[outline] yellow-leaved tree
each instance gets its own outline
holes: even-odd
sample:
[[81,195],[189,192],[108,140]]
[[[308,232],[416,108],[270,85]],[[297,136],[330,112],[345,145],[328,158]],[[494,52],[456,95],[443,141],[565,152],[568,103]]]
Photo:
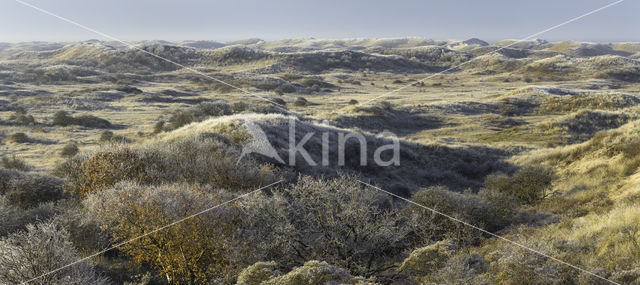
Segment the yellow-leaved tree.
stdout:
[[[236,224],[237,214],[232,205],[220,207],[174,224],[172,223],[217,205],[223,201],[208,191],[184,184],[156,186],[144,186],[129,182],[121,182],[108,189],[90,194],[85,201],[86,207],[103,228],[111,233],[116,244],[135,239],[118,248],[139,264],[151,265],[161,272],[169,283],[178,284],[198,284],[209,283],[225,276],[231,263],[228,245]],[[137,239],[135,238],[162,227],[162,229]]]

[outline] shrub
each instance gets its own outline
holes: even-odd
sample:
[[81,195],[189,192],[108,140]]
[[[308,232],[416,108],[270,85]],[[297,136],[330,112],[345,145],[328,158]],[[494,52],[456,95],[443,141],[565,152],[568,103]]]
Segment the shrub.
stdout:
[[108,142],[112,140],[114,136],[114,133],[111,131],[103,131],[100,136],[99,141],[104,142]]
[[239,275],[237,279],[237,285],[259,285],[263,282],[276,277],[280,276],[282,274],[276,269],[277,263],[275,262],[258,262],[244,269]]
[[541,201],[548,196],[547,192],[551,187],[551,183],[555,178],[555,174],[551,169],[540,166],[525,166],[519,170],[511,177],[501,173],[492,174],[488,176],[485,182],[485,187],[490,191],[495,191],[506,194],[516,199],[519,203],[526,204],[535,204]]
[[25,133],[19,132],[17,133],[11,134],[6,140],[7,143],[26,143],[31,142],[31,140]]
[[411,253],[402,263],[402,264],[398,270],[404,274],[407,274],[411,276],[420,277],[426,276],[440,269],[454,253],[454,245],[449,241],[443,240],[425,247],[419,248],[411,252]]
[[104,129],[108,128],[112,128],[113,126],[109,121],[92,115],[82,115],[77,117],[73,117],[65,111],[59,111],[54,114],[52,124],[55,126],[61,126],[63,127],[72,125],[76,125],[85,127],[90,128],[100,128]]
[[[562,270],[573,270],[567,267],[559,268],[563,265],[532,252],[528,249],[509,244],[505,245],[498,251],[496,251],[486,257],[489,263],[489,270],[485,275],[487,283],[494,284],[575,284],[575,281],[567,280],[562,280]],[[539,241],[524,243],[528,248],[554,256],[556,256],[549,246]]]
[[119,181],[128,180],[144,183],[148,183],[152,177],[147,171],[145,161],[135,152],[127,148],[120,148],[113,151],[106,151],[98,153],[94,155],[85,161],[79,166],[78,181],[73,181],[69,188],[71,194],[76,195],[81,198],[92,192],[107,188],[113,186]]
[[265,285],[274,285],[279,284],[286,285],[309,284],[366,284],[362,278],[353,276],[344,270],[340,268],[331,265],[326,262],[321,262],[313,260],[311,261],[305,262],[303,266],[295,268],[290,272],[282,276],[273,278],[262,283]]
[[75,121],[74,120],[66,111],[59,111],[54,114],[54,115],[52,123],[54,126],[66,126],[73,125]]
[[31,175],[13,179],[8,189],[4,190],[4,194],[7,200],[12,204],[24,209],[32,208],[43,202],[54,201],[61,199],[63,196],[63,186],[64,184],[62,180],[50,176]]
[[[83,262],[77,262],[79,257],[75,249],[69,241],[67,232],[53,223],[42,223],[35,225],[28,225],[26,232],[14,233],[0,240],[0,283],[7,284],[19,284],[38,277],[37,284],[110,284],[109,280],[98,275],[90,266]],[[70,264],[74,264],[67,267],[59,269]],[[45,276],[39,276],[49,273]]]
[[69,143],[62,148],[60,152],[60,155],[64,157],[70,157],[76,155],[79,151],[79,150],[78,146],[74,143]]
[[273,98],[269,100],[281,106],[285,106],[287,104],[285,100],[284,102],[284,99],[280,98]]
[[201,103],[197,105],[189,108],[176,110],[171,113],[166,123],[162,125],[164,131],[170,131],[194,122],[199,122],[211,117],[215,117],[227,115],[231,115],[233,113],[232,108],[228,103]]
[[23,110],[17,110],[15,114],[11,115],[9,118],[10,121],[14,121],[16,123],[20,125],[27,126],[33,126],[37,124],[37,123],[35,119],[32,115],[27,115],[25,111]]
[[[228,206],[216,208],[175,224],[170,227],[132,241],[118,248],[141,264],[150,264],[165,276],[168,283],[187,284],[204,284],[225,276],[231,262],[228,254],[231,235],[235,231],[237,214]],[[112,188],[89,195],[84,203],[89,211],[97,220],[105,230],[111,232],[115,243],[130,240],[137,237],[142,233],[155,230],[172,222],[202,211],[222,202],[224,193],[206,194],[212,190],[196,188],[188,185],[167,185],[155,187],[149,187],[124,182],[116,185]]]
[[1,161],[2,167],[6,168],[7,169],[13,169],[21,171],[28,171],[32,168],[22,159],[18,158],[14,155],[10,157],[6,156],[2,156]]
[[57,210],[52,203],[42,203],[37,207],[29,209],[21,209],[11,204],[4,196],[0,196],[0,217],[3,217],[0,221],[0,237],[3,237],[7,235],[21,230],[25,230],[27,225],[37,223],[43,221],[48,220],[59,212]]
[[237,154],[225,144],[214,138],[202,137],[192,137],[181,140],[149,146],[145,148],[139,149],[116,145],[106,146],[105,150],[95,153],[88,157],[73,157],[57,167],[55,174],[68,179],[67,191],[82,198],[88,193],[110,187],[118,182],[127,180],[145,184],[152,184],[182,182],[188,182],[198,184],[211,184],[221,188],[237,191],[244,189],[250,189],[276,181],[277,175],[276,169],[268,165],[258,165],[246,158],[239,162]]
[[[517,199],[506,192],[500,191],[496,188],[488,185],[495,185],[494,182],[490,182],[497,176],[491,176],[487,178],[487,187],[482,189],[478,192],[478,196],[491,203],[497,216],[503,220],[508,222],[518,211],[518,207],[521,205]],[[510,178],[505,175],[508,180]]]
[[138,88],[130,86],[124,86],[122,87],[116,88],[117,91],[119,91],[131,94],[140,94],[144,92]]
[[287,83],[288,84],[284,84],[277,88],[277,91],[284,93],[294,93],[296,92],[296,88],[292,85]]
[[357,100],[353,99],[351,99],[348,103],[348,104],[353,105],[357,105],[359,102]]
[[249,109],[250,105],[245,102],[234,102],[232,106],[232,110],[234,113],[238,113],[243,112]]
[[513,186],[510,194],[526,204],[534,204],[547,197],[548,193],[547,193],[555,176],[552,170],[550,169],[538,166],[526,166],[516,172],[513,177]]
[[103,129],[112,128],[113,126],[108,120],[96,117],[97,116],[89,115],[83,115],[73,118],[73,124],[89,128],[96,128]]
[[295,106],[307,106],[309,102],[303,97],[297,97],[294,103]]
[[[421,190],[412,197],[413,202],[478,227],[491,231],[499,230],[505,223],[497,214],[491,204],[476,195],[457,193],[441,186],[437,186]],[[415,206],[410,206],[405,209],[409,217],[408,225],[411,229],[410,238],[413,244],[420,246],[447,238],[451,239],[456,245],[466,245],[475,243],[480,236],[480,232],[461,223],[427,209]]]
[[160,132],[164,131],[165,125],[166,122],[163,120],[161,120],[157,122],[154,124],[153,130],[153,133],[155,134],[162,133]]
[[262,259],[275,260],[285,266],[290,266],[313,259],[323,259],[358,274],[369,274],[383,270],[393,263],[395,256],[404,249],[403,239],[405,235],[400,225],[400,218],[395,210],[390,208],[389,198],[369,189],[362,190],[360,183],[355,178],[343,177],[327,180],[318,180],[308,177],[301,177],[296,184],[281,191],[276,191],[271,195],[261,193],[253,195],[242,201],[242,209],[244,213],[244,222],[247,226],[245,243],[252,244],[264,251]]

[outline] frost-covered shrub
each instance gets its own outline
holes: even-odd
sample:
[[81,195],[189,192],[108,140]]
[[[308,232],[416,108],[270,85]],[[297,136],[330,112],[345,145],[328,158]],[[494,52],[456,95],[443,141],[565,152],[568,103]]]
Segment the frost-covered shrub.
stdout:
[[[493,231],[499,229],[504,223],[490,203],[476,195],[458,193],[441,186],[437,186],[421,190],[412,197],[412,201],[430,209],[409,205],[405,210],[409,218],[408,224],[411,230],[410,238],[413,244],[420,246],[448,238],[457,244],[466,244],[475,242],[480,236],[479,231],[450,218],[451,217],[478,227]],[[436,210],[441,214],[437,214],[428,209]]]
[[295,268],[290,272],[282,276],[271,279],[262,283],[265,285],[286,285],[309,284],[365,284],[364,280],[361,278],[353,276],[344,270],[331,265],[326,262],[321,262],[313,260],[307,262],[302,266]]
[[55,201],[63,198],[63,188],[64,182],[57,178],[49,176],[33,175],[26,175],[12,180],[9,186],[3,190],[0,190],[0,193],[4,192],[6,199],[12,204],[24,209],[32,208],[43,202]]
[[263,255],[262,259],[274,260],[286,267],[294,266],[308,260],[321,259],[358,274],[367,275],[387,268],[404,248],[404,229],[400,224],[402,219],[391,205],[389,198],[372,189],[363,189],[361,184],[353,177],[343,177],[327,180],[301,177],[297,183],[282,190],[274,190],[270,193],[257,193],[243,200],[241,205],[247,227],[246,231],[247,243],[253,244]]
[[239,275],[237,279],[237,285],[259,285],[263,282],[282,275],[276,268],[278,263],[271,261],[273,262],[258,262],[244,269]]
[[266,185],[277,180],[276,170],[268,165],[258,165],[251,160],[245,159],[238,162],[238,154],[234,149],[222,142],[217,138],[202,136],[187,138],[140,148],[135,148],[119,145],[113,145],[107,146],[102,150],[92,154],[75,156],[58,167],[56,174],[68,178],[68,191],[82,198],[89,193],[110,187],[121,181],[133,181],[143,184],[156,184],[180,182],[186,182],[198,184],[209,184],[231,190],[252,189],[260,185]]
[[399,269],[400,272],[413,276],[426,276],[436,271],[442,267],[453,254],[455,251],[455,246],[450,241],[444,240],[415,250],[402,262],[402,264]]
[[[100,276],[85,262],[78,262],[79,256],[68,238],[68,233],[53,223],[42,223],[35,225],[28,225],[26,231],[14,233],[0,240],[0,284],[18,284],[35,279],[33,284],[109,284],[108,279]],[[42,275],[73,263],[74,264],[45,276]]]

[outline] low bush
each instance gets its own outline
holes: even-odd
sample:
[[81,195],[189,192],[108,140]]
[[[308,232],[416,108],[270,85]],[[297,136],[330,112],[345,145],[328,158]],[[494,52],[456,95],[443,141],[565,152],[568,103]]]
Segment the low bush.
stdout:
[[26,209],[33,208],[44,202],[55,201],[63,198],[63,188],[64,182],[57,178],[48,176],[34,175],[25,175],[25,176],[13,179],[10,183],[9,187],[2,191],[7,200],[13,205]]
[[227,115],[231,115],[233,112],[232,106],[226,103],[201,103],[197,105],[189,108],[176,110],[172,112],[167,120],[159,125],[154,126],[154,132],[161,132],[157,130],[168,131],[173,130],[194,122],[199,122],[210,117],[215,117]]
[[226,145],[215,138],[203,137],[191,137],[182,140],[159,144],[139,149],[135,149],[120,145],[114,145],[106,146],[103,150],[87,156],[75,156],[62,164],[56,169],[55,174],[68,179],[67,191],[82,198],[89,193],[110,187],[121,181],[134,181],[141,184],[155,184],[179,182],[186,182],[198,184],[210,184],[218,187],[236,191],[253,188],[276,181],[277,177],[276,170],[268,165],[258,165],[250,160],[238,161],[237,153]]
[[297,91],[295,87],[292,85],[287,83],[282,85],[276,89],[276,92],[281,93],[294,93]]
[[53,126],[61,126],[63,127],[72,125],[76,125],[85,127],[90,128],[100,128],[104,129],[108,128],[112,128],[113,126],[109,121],[92,115],[83,115],[76,117],[71,116],[65,111],[59,111],[54,114],[52,122]]
[[455,252],[455,247],[450,241],[443,240],[427,246],[414,250],[402,263],[398,270],[401,274],[406,274],[410,276],[420,277],[430,275],[443,267],[448,260]]
[[18,133],[14,133],[7,137],[6,142],[7,143],[14,143],[18,144],[23,143],[27,143],[32,141],[32,139],[28,137],[25,133],[19,132]]
[[321,262],[313,260],[304,263],[304,265],[293,269],[292,271],[282,276],[276,277],[263,282],[264,285],[280,285],[315,284],[372,284],[359,277],[354,277],[346,271],[340,268],[331,265],[326,262]]
[[[408,225],[411,230],[409,238],[413,246],[422,246],[448,238],[458,246],[462,246],[476,243],[481,236],[479,231],[443,215],[447,215],[464,222],[493,232],[505,226],[505,221],[499,216],[494,208],[489,202],[474,194],[457,193],[441,186],[436,186],[421,190],[412,196],[412,201],[427,208],[412,206],[405,208],[408,218]],[[437,211],[442,214],[437,214],[428,209]]]
[[297,97],[295,101],[294,100],[294,105],[297,106],[306,106],[310,103],[303,97]]
[[74,143],[70,143],[68,144],[67,144],[61,149],[60,154],[63,157],[71,157],[75,155],[79,152],[79,150],[78,146]]
[[35,119],[32,115],[28,115],[23,109],[18,109],[16,112],[9,117],[9,121],[11,121],[17,124],[24,126],[33,126],[37,125],[37,123]]
[[69,112],[63,111],[59,111],[54,114],[54,116],[52,122],[53,125],[58,126],[66,126],[73,125],[74,123],[74,118],[67,113]]
[[548,191],[551,187],[551,184],[555,177],[554,173],[551,169],[539,166],[525,166],[519,170],[511,177],[499,173],[488,176],[485,182],[485,187],[491,191],[495,191],[504,193],[514,198],[523,204],[536,204],[544,199],[549,195]]
[[10,156],[2,156],[0,162],[2,166],[3,167],[7,169],[13,169],[21,171],[29,171],[31,168],[24,160],[19,158],[14,155],[15,156],[8,157]]
[[244,269],[238,276],[237,281],[237,285],[260,285],[264,282],[282,275],[277,269],[277,262],[258,262]]

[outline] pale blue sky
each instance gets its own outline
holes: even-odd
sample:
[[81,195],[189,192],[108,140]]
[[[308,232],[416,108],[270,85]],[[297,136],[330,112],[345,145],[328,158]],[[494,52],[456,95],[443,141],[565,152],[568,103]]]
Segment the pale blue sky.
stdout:
[[[508,38],[521,38],[555,25],[610,3],[615,0],[539,0],[533,1],[511,0],[446,0],[434,1],[405,0],[383,1],[339,0],[308,1],[302,0],[226,0],[214,1],[192,0],[171,1],[155,0],[23,0],[32,4],[123,40],[214,40],[223,41],[254,37],[268,39],[304,37],[327,38],[373,37],[397,37],[414,36],[438,39],[463,39],[475,37],[490,41]],[[71,41],[103,38],[10,0],[0,0],[0,40],[9,42],[38,40],[49,41]],[[550,40],[567,39],[597,41],[640,41],[640,0],[627,1],[539,37]]]

